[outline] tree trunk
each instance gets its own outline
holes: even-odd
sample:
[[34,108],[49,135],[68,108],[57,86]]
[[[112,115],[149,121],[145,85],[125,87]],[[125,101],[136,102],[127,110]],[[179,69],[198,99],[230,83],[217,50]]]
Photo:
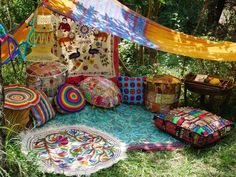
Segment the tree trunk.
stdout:
[[206,14],[207,9],[209,5],[209,0],[205,0],[204,5],[198,17],[197,25],[194,30],[193,34],[197,34],[196,33],[201,23],[204,18],[204,17]]
[[[141,65],[144,65],[144,47],[142,45],[138,44],[137,45],[137,58],[139,62],[137,62]],[[141,11],[137,6],[136,11],[138,13]]]
[[[149,2],[149,6],[148,11],[147,18],[152,19],[152,18],[156,20],[158,18],[159,2],[160,1],[154,1],[154,7],[153,5],[153,1],[151,0],[147,1]],[[145,49],[147,52],[149,56],[149,64],[152,65],[156,63],[157,63],[157,61],[156,57],[158,52],[157,51],[157,50],[149,48],[146,47]],[[156,11],[154,18],[153,15],[153,7],[155,8],[155,13]]]
[[213,26],[217,25],[221,16],[222,12],[224,8],[224,6],[226,2],[226,0],[210,0],[210,1],[208,5],[208,24],[211,24]]
[[[3,126],[4,124],[4,116],[3,112],[4,104],[4,95],[3,90],[4,92],[3,86],[2,69],[2,68],[1,49],[2,43],[0,40],[0,126]],[[4,167],[5,165],[5,157],[4,153],[1,152],[4,152],[4,137],[3,130],[4,129],[0,128],[0,167]]]

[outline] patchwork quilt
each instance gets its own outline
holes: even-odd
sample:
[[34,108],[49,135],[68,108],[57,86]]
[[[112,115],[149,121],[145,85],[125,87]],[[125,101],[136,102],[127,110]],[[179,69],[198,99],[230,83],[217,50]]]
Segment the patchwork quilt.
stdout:
[[159,128],[185,141],[193,144],[197,146],[201,147],[206,145],[217,141],[224,136],[231,130],[233,126],[233,122],[222,118],[207,111],[195,108],[189,107],[185,107],[179,108],[173,110],[168,114],[156,114],[154,117],[154,124]]

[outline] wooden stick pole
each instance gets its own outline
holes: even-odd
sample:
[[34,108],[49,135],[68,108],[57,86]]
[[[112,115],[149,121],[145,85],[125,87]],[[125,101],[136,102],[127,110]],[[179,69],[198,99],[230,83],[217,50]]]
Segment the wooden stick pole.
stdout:
[[[2,42],[0,38],[0,127],[4,126],[4,116],[3,112],[4,106],[4,90],[3,85],[2,68],[2,57],[1,59],[2,52],[1,50]],[[0,166],[4,168],[5,164],[5,154],[3,153],[4,151],[5,138],[4,133],[2,128],[0,128]]]

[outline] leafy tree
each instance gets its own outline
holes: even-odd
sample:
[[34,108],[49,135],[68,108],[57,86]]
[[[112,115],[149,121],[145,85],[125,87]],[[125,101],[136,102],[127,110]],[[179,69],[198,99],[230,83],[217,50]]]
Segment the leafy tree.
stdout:
[[10,32],[13,28],[14,28],[31,14],[37,6],[37,0],[2,0],[0,5],[1,6],[0,11],[0,20],[6,27]]

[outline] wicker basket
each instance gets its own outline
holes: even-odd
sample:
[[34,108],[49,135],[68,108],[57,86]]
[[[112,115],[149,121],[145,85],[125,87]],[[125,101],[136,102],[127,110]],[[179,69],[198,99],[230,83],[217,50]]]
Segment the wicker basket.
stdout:
[[151,78],[147,78],[145,85],[144,100],[146,108],[152,112],[157,112],[166,113],[177,106],[178,105],[181,88],[181,81],[177,78],[170,75],[165,75],[161,76],[155,76]]
[[15,132],[19,132],[25,129],[30,120],[29,117],[30,108],[28,108],[24,110],[15,110],[4,108],[5,122],[6,126]]

